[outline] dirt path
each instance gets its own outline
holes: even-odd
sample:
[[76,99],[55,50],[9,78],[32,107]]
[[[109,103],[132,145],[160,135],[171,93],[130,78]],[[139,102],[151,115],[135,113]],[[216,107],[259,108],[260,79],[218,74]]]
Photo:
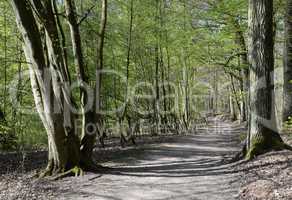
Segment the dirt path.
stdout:
[[148,145],[139,150],[127,150],[111,158],[111,162],[105,162],[104,164],[115,169],[103,175],[90,174],[80,178],[75,179],[69,178],[57,183],[63,186],[62,199],[111,200],[149,200],[168,199],[195,200],[199,199],[214,200],[229,200],[236,199],[238,194],[240,173],[232,173],[232,167],[228,164],[224,164],[223,159],[226,154],[233,155],[238,149],[238,134],[241,130],[234,127],[227,123],[214,120],[208,128],[199,130],[199,134],[182,137],[177,137],[173,141],[161,144]]

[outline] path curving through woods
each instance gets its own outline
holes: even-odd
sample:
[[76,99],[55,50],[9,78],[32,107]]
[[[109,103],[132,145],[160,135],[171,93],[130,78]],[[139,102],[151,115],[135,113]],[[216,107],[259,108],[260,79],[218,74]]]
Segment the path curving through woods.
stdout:
[[140,149],[128,150],[112,158],[110,162],[105,162],[106,165],[115,168],[107,173],[102,175],[91,174],[73,180],[70,178],[62,180],[59,184],[65,189],[61,192],[62,199],[107,200],[158,200],[162,199],[201,200],[229,200],[236,199],[238,195],[240,174],[232,172],[232,165],[222,161],[224,158],[233,156],[238,149],[239,145],[239,133],[243,130],[231,124],[213,119],[207,127],[200,129],[196,135],[189,135],[181,137],[175,137],[172,141],[160,144],[147,145]]

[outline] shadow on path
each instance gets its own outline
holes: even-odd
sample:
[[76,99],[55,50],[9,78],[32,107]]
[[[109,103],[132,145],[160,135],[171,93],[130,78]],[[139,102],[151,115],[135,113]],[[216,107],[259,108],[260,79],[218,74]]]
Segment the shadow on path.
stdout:
[[[185,200],[190,199],[206,199],[210,200],[215,199],[229,200],[236,199],[239,187],[238,180],[241,174],[232,170],[233,164],[229,164],[223,161],[234,155],[239,149],[239,134],[244,130],[239,127],[235,127],[228,123],[224,122],[212,121],[208,127],[199,130],[198,134],[178,137],[166,143],[149,145],[139,149],[130,149],[111,156],[104,164],[112,168],[100,176],[91,174],[78,180],[78,185],[74,186],[74,190],[69,189],[63,193],[65,199],[125,199],[129,200],[146,199],[181,199]],[[67,179],[60,184],[66,184]]]

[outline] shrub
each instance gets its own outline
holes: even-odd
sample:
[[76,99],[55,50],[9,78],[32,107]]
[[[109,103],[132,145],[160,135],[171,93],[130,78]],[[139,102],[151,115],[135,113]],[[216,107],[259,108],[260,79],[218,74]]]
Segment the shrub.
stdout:
[[17,138],[15,134],[12,129],[8,126],[1,124],[0,125],[0,150],[4,150],[4,151],[16,149],[17,147]]

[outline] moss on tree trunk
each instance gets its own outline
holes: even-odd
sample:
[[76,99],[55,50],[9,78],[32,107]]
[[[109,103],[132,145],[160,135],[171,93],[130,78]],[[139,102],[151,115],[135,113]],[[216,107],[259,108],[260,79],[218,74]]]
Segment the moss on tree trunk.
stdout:
[[267,152],[273,150],[279,150],[288,149],[288,145],[285,144],[279,134],[273,131],[268,131],[263,134],[258,134],[250,139],[250,143],[248,151],[246,153],[246,159],[249,160],[250,160],[259,155]]

